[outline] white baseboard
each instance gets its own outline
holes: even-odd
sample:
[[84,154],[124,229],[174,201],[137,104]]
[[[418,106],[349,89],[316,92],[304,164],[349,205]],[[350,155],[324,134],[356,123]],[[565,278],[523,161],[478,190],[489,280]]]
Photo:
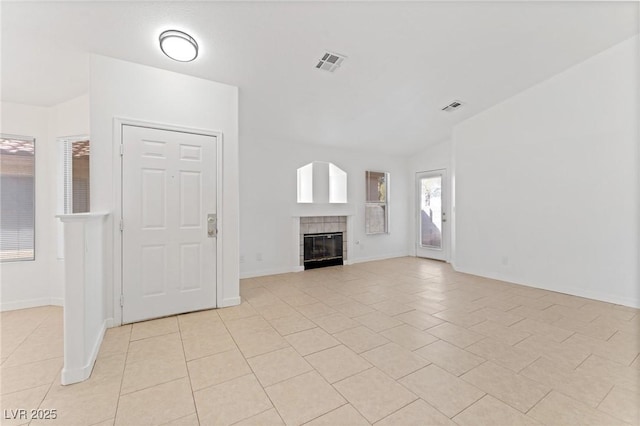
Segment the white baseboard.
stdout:
[[90,376],[99,352],[109,320],[108,319],[103,321],[103,323],[96,339],[93,344],[91,353],[84,366],[75,368],[70,368],[64,367],[61,374],[61,384],[66,385],[81,382],[88,379]]
[[56,306],[64,306],[64,298],[52,298],[50,299],[51,303],[49,304]]
[[410,256],[409,251],[401,252],[394,253],[378,256],[362,257],[358,258],[350,259],[348,264],[355,264],[373,261],[377,261],[390,259]]
[[241,298],[239,297],[230,297],[232,298],[227,298],[222,300],[222,303],[217,307],[221,308],[225,307],[236,306],[240,304],[241,302]]
[[590,299],[615,304],[622,305],[634,308],[640,308],[640,298],[636,298],[622,297],[617,295],[613,295],[606,292],[596,291],[570,286],[555,286],[538,283],[534,284],[515,280],[511,277],[499,273],[474,270],[471,268],[458,267],[456,264],[452,264],[453,269],[458,272],[494,279],[528,287],[562,293]]
[[[263,270],[242,272],[240,274],[240,279],[244,279],[258,277],[281,274],[304,271],[304,266],[297,265],[290,267],[276,268]],[[350,265],[358,263],[396,258],[409,256],[409,252],[399,252],[380,256],[376,256],[352,259],[346,259],[344,262],[345,265]]]
[[292,267],[276,268],[254,271],[240,272],[240,279],[244,279],[264,276],[281,274],[293,272],[299,272],[305,269],[301,266],[296,266]]
[[0,312],[31,308],[45,306],[63,306],[62,299],[54,298],[54,299],[46,297],[48,298],[38,298],[34,299],[22,300],[10,302],[3,302],[0,306]]

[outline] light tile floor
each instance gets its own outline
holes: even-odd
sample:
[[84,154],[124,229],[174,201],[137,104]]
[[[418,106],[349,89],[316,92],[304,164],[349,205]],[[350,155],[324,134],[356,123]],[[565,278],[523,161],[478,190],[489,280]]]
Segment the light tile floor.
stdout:
[[236,424],[241,425],[411,425],[416,424],[505,425],[640,424],[640,311],[625,307],[453,272],[449,264],[411,257],[242,280],[240,306],[170,317],[111,329],[107,333],[90,380],[63,388],[59,383],[62,360],[62,308],[46,307],[1,313],[1,399],[2,425],[26,424],[30,421],[9,419],[17,409],[57,410],[57,420],[33,420],[30,424],[95,425],[142,425],[151,424],[198,425]]

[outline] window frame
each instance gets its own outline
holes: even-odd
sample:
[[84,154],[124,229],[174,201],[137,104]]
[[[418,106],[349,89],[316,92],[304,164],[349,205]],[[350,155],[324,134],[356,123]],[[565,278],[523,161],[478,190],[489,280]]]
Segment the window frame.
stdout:
[[[389,191],[390,173],[386,172],[370,170],[365,170],[365,234],[370,235],[389,234]],[[369,226],[370,219],[368,206],[379,206],[384,208],[384,230],[377,232],[371,232]],[[379,199],[375,200],[369,199],[371,174],[383,175],[384,179],[385,197],[384,202]]]
[[33,206],[32,225],[33,230],[32,245],[32,256],[29,258],[13,258],[5,259],[0,256],[0,264],[19,262],[34,262],[36,259],[37,250],[36,243],[36,239],[37,229],[36,225],[37,197],[36,198],[37,190],[37,156],[36,158],[37,149],[36,138],[32,136],[4,133],[0,133],[0,140],[10,139],[8,140],[19,140],[25,142],[31,142],[33,146],[33,187],[32,202]]

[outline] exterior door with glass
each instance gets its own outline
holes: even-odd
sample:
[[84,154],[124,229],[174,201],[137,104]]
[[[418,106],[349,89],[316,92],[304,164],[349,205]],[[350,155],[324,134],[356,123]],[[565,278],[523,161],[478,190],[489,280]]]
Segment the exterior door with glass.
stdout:
[[436,171],[421,172],[417,173],[417,229],[418,230],[416,256],[446,261],[448,248],[447,215],[446,209],[448,198],[445,188],[446,170],[434,170]]

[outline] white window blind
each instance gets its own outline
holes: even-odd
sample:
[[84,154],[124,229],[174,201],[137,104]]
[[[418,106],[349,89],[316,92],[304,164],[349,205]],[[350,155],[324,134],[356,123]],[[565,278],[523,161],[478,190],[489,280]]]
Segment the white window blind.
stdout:
[[72,193],[72,142],[66,140],[61,143],[62,154],[61,158],[62,162],[62,169],[63,177],[62,188],[63,204],[61,213],[67,214],[72,213],[72,200],[73,202]]
[[0,136],[0,261],[6,261],[35,260],[35,139],[28,137]]
[[72,166],[72,208],[73,213],[80,213],[89,212],[90,208],[90,187],[89,183],[90,175],[89,159],[90,153],[90,144],[89,140],[81,140],[77,141],[73,141],[71,149],[72,155],[71,168]]
[[[89,165],[90,151],[90,142],[87,136],[80,136],[76,137],[58,138],[58,192],[57,197],[59,214],[85,213],[90,211],[90,169]],[[57,254],[58,259],[64,259],[64,228],[61,222],[58,223]]]
[[89,140],[61,140],[61,151],[62,189],[62,212],[65,214],[89,212],[90,202],[90,187],[89,182],[90,178],[89,161]]

